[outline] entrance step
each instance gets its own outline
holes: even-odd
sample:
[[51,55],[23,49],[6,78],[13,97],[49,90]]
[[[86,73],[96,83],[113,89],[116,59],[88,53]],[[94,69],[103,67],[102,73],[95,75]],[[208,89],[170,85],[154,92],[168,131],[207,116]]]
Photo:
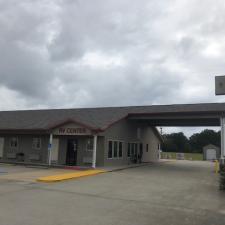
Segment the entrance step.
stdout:
[[41,177],[37,179],[37,181],[42,182],[57,182],[71,179],[75,179],[83,177],[96,175],[101,173],[105,173],[107,171],[103,170],[99,170],[95,169],[97,170],[91,170],[79,171],[71,173],[58,174],[49,176]]

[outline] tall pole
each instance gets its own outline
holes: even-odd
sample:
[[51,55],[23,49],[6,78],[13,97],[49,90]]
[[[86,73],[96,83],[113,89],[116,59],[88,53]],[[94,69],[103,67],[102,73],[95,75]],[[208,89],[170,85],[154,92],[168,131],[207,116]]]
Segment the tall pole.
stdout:
[[221,117],[220,121],[221,129],[221,154],[220,161],[221,159],[221,164],[224,164],[225,150],[225,117]]
[[51,154],[52,147],[53,135],[51,132],[49,139],[48,152],[48,164],[50,167],[51,163],[51,158],[52,152]]
[[96,168],[96,159],[97,145],[97,135],[94,135],[93,138],[93,146],[94,144],[93,149],[92,164],[92,168]]

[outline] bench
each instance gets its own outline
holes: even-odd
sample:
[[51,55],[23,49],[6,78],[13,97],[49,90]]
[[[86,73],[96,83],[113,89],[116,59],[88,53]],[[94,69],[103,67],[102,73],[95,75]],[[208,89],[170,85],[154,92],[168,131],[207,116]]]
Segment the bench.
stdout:
[[29,160],[38,160],[36,161],[40,160],[40,154],[30,154],[29,156]]
[[7,158],[10,159],[16,159],[16,153],[7,153]]
[[92,163],[92,158],[90,157],[83,157],[83,163]]

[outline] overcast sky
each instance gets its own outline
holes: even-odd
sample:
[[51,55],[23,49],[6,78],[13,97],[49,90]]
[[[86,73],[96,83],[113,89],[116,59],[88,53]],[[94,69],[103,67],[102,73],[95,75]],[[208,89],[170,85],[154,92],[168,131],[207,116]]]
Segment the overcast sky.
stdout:
[[0,110],[38,108],[54,108],[106,106],[162,104],[210,102],[221,102],[225,100],[224,96],[216,97],[214,93],[214,75],[225,75],[225,0],[140,0],[136,1],[124,0],[9,0],[0,0]]

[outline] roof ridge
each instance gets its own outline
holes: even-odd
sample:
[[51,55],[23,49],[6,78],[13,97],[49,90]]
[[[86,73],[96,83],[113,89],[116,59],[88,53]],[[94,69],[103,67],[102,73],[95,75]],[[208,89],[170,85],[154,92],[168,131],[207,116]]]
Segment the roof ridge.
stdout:
[[143,105],[136,105],[118,106],[114,106],[92,107],[71,108],[51,108],[33,109],[25,109],[7,110],[0,110],[0,112],[25,112],[42,111],[50,111],[59,110],[57,111],[66,110],[86,110],[103,109],[107,109],[124,108],[131,108],[148,107],[152,107],[157,106],[161,107],[176,106],[181,106],[198,105],[208,105],[208,104],[212,105],[221,104],[225,104],[225,102],[205,102],[207,103],[201,102],[203,103],[191,103],[179,104],[180,103],[173,104],[161,104]]

